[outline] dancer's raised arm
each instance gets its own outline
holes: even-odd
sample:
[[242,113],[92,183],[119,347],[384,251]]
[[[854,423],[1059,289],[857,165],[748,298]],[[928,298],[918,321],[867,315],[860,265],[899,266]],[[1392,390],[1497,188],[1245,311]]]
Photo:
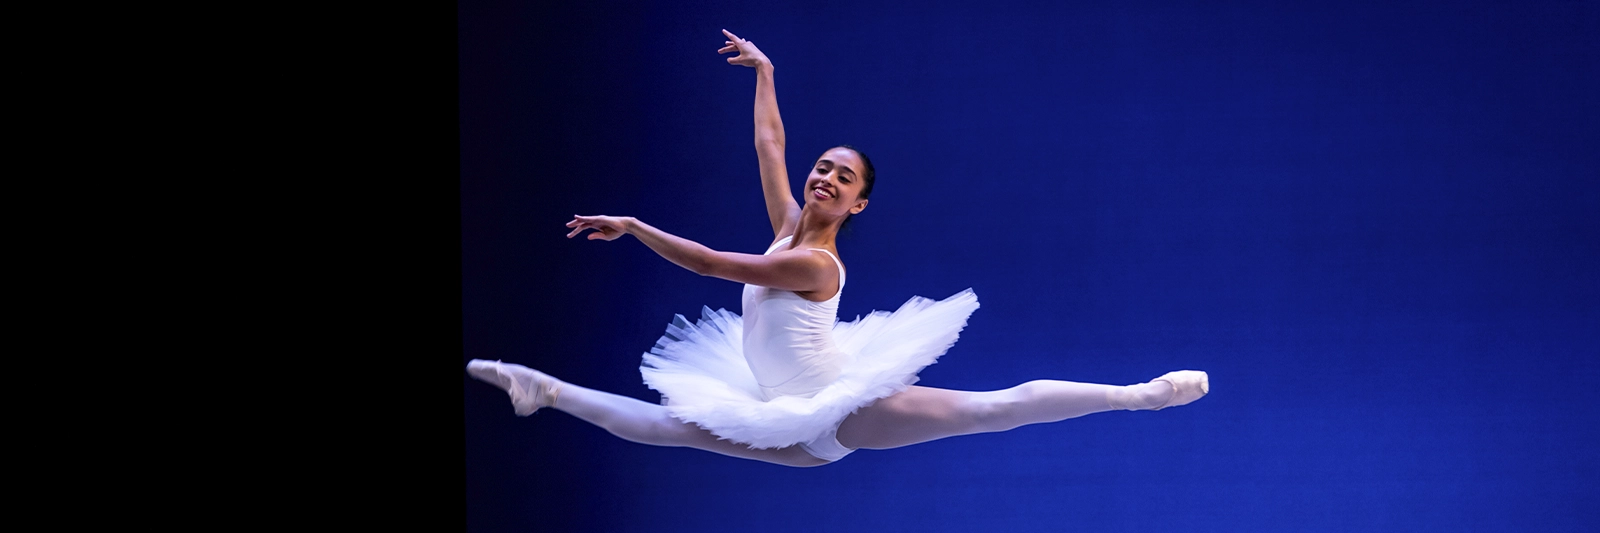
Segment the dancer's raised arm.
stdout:
[[775,96],[773,66],[770,61],[752,42],[741,39],[727,30],[722,30],[728,40],[718,53],[738,52],[738,56],[727,58],[728,63],[754,68],[758,74],[754,107],[755,145],[766,205],[775,236],[780,237],[792,232],[799,219],[801,210],[791,191],[785,164],[785,140],[784,131]]
[[808,250],[785,250],[762,255],[717,251],[696,242],[661,231],[632,217],[592,216],[576,216],[566,226],[572,229],[566,237],[571,238],[590,230],[589,240],[612,240],[629,233],[669,261],[702,276],[710,276],[737,282],[797,292],[824,290],[833,291],[837,274],[832,260]]

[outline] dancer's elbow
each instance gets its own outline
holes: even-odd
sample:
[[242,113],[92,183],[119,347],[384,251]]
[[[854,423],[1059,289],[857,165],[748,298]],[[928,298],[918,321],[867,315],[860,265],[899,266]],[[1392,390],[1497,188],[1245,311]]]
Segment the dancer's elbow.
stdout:
[[754,146],[758,152],[770,152],[783,153],[785,146],[785,140],[782,132],[758,132],[755,138]]
[[686,266],[690,271],[698,275],[715,277],[719,271],[717,258],[716,257],[717,251],[704,254],[699,254],[693,257]]
[[748,269],[740,264],[740,262],[735,254],[713,250],[698,257],[691,270],[700,276],[712,277],[734,281],[739,281],[742,276],[738,273]]

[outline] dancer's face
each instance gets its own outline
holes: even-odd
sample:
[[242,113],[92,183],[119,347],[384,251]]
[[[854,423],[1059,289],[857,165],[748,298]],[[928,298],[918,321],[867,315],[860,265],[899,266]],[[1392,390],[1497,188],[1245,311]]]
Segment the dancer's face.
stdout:
[[807,179],[804,192],[807,204],[816,204],[816,208],[841,216],[859,213],[866,208],[868,200],[860,198],[859,194],[865,184],[862,178],[865,166],[858,154],[852,149],[839,147],[831,149],[823,154],[814,164]]

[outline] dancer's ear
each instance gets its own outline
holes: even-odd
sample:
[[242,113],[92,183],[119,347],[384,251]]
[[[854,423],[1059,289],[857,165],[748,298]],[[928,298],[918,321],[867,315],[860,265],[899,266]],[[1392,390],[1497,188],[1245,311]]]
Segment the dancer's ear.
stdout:
[[859,201],[856,205],[851,208],[850,212],[853,216],[853,214],[858,214],[864,210],[868,204],[868,200],[864,199]]

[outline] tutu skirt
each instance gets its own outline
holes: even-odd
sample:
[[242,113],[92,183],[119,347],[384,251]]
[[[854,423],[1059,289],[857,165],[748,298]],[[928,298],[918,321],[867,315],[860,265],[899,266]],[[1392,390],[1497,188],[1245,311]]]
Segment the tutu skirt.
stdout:
[[814,440],[836,427],[847,415],[877,400],[901,392],[918,380],[917,373],[943,355],[956,341],[971,314],[980,306],[974,293],[970,288],[938,302],[915,296],[894,312],[876,311],[850,322],[835,322],[832,332],[834,344],[849,357],[837,380],[810,397],[782,396],[764,401],[757,382],[744,357],[742,317],[735,313],[703,307],[701,319],[692,324],[679,314],[653,348],[644,355],[640,371],[646,384],[663,395],[662,402],[674,418],[696,424],[721,438],[759,448],[778,448]]

